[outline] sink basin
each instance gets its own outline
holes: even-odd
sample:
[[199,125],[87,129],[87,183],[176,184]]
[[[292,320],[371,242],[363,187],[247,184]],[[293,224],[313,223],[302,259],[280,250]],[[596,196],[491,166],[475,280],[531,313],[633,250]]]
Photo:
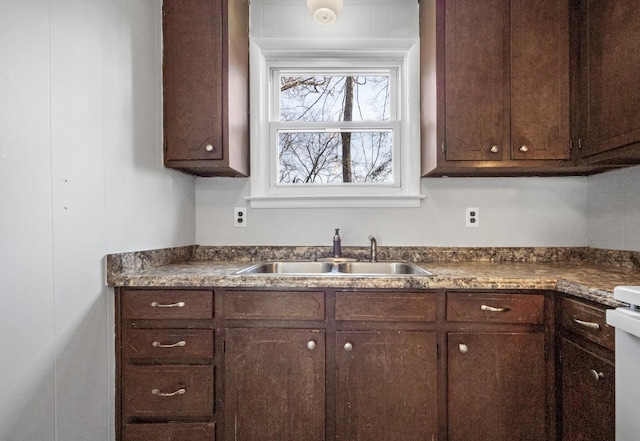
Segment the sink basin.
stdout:
[[375,262],[360,261],[356,262],[347,262],[338,264],[338,272],[349,274],[394,275],[427,275],[432,276],[432,273],[416,265],[410,263],[398,261],[381,261]]
[[364,261],[342,262],[298,261],[271,261],[256,264],[240,270],[235,274],[298,274],[329,275],[339,276],[340,275],[419,275],[432,276],[432,273],[416,265],[410,263],[399,261],[384,261],[374,262]]
[[304,261],[272,261],[268,262],[264,262],[242,269],[235,274],[267,274],[271,273],[276,274],[307,274],[330,273],[335,265],[330,262]]

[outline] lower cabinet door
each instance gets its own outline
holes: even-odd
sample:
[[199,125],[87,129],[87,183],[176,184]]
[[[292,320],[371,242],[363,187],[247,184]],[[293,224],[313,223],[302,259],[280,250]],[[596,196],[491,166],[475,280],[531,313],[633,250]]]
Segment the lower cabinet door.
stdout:
[[242,329],[225,329],[225,435],[224,439],[230,441],[325,441],[325,336],[324,331],[298,329],[244,328]]
[[417,331],[385,331],[377,332],[352,331],[336,333],[336,440],[376,441],[385,440],[420,441],[437,439],[437,338],[435,332]]
[[548,439],[546,427],[546,391],[545,338],[543,333],[448,333],[448,441],[539,441]]
[[125,429],[125,441],[215,441],[215,423],[181,423],[132,424],[128,424]]
[[562,373],[562,440],[567,441],[613,441],[615,437],[615,367],[612,362],[599,357],[567,339],[563,338],[561,345]]

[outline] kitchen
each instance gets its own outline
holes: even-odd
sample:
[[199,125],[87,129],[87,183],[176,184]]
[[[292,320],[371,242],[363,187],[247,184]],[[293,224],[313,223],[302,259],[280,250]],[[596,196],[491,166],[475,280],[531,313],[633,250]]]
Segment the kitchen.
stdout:
[[[369,233],[377,236],[381,246],[484,247],[586,247],[640,252],[639,166],[590,176],[535,178],[450,178],[421,180],[420,192],[426,196],[419,208],[277,209],[249,210],[246,230],[232,227],[232,208],[246,205],[249,179],[195,178],[162,166],[161,4],[153,0],[124,1],[84,0],[22,2],[11,0],[0,6],[0,87],[3,105],[0,138],[0,175],[2,198],[2,278],[5,284],[0,320],[4,345],[1,367],[4,395],[12,398],[0,404],[0,440],[114,440],[114,396],[113,290],[104,287],[104,256],[111,253],[189,245],[313,245],[330,247],[334,227],[340,227],[344,246],[366,246]],[[481,228],[464,228],[464,208],[481,207]]]

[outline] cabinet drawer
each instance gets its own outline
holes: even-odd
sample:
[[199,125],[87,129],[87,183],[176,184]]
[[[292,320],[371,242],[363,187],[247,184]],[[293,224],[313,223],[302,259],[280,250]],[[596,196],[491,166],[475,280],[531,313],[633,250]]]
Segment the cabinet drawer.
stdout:
[[255,291],[226,291],[224,295],[224,313],[226,319],[252,319],[275,320],[324,320],[325,314],[325,298],[323,292],[297,292],[293,291],[287,292]]
[[413,293],[389,293],[367,292],[336,292],[335,320],[382,321],[436,321],[436,298],[435,294]]
[[214,407],[214,368],[210,366],[131,366],[124,366],[123,393],[124,414],[128,418],[163,418],[186,417],[208,417],[212,415]]
[[447,320],[457,322],[483,322],[540,324],[544,322],[544,295],[538,295],[475,293],[466,293],[447,293]]
[[125,290],[122,302],[123,318],[128,319],[209,319],[213,317],[213,291],[173,290]]
[[563,298],[561,302],[561,325],[564,329],[584,337],[611,350],[615,350],[615,329],[606,323],[606,314],[604,308],[598,308],[579,301],[567,298]]
[[123,339],[123,358],[186,359],[195,359],[212,358],[214,354],[214,330],[167,330],[163,329],[153,330],[147,330],[127,329]]
[[215,423],[184,423],[165,423],[143,424],[127,424],[125,430],[125,441],[215,441]]

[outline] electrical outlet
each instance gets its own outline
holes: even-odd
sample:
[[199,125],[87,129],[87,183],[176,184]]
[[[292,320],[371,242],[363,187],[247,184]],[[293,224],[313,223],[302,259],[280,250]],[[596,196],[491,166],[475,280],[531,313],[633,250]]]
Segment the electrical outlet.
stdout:
[[478,228],[479,226],[479,208],[477,207],[467,207],[466,210],[466,214],[465,219],[467,228]]
[[245,207],[235,207],[234,210],[234,227],[238,228],[242,228],[247,227],[247,208]]

